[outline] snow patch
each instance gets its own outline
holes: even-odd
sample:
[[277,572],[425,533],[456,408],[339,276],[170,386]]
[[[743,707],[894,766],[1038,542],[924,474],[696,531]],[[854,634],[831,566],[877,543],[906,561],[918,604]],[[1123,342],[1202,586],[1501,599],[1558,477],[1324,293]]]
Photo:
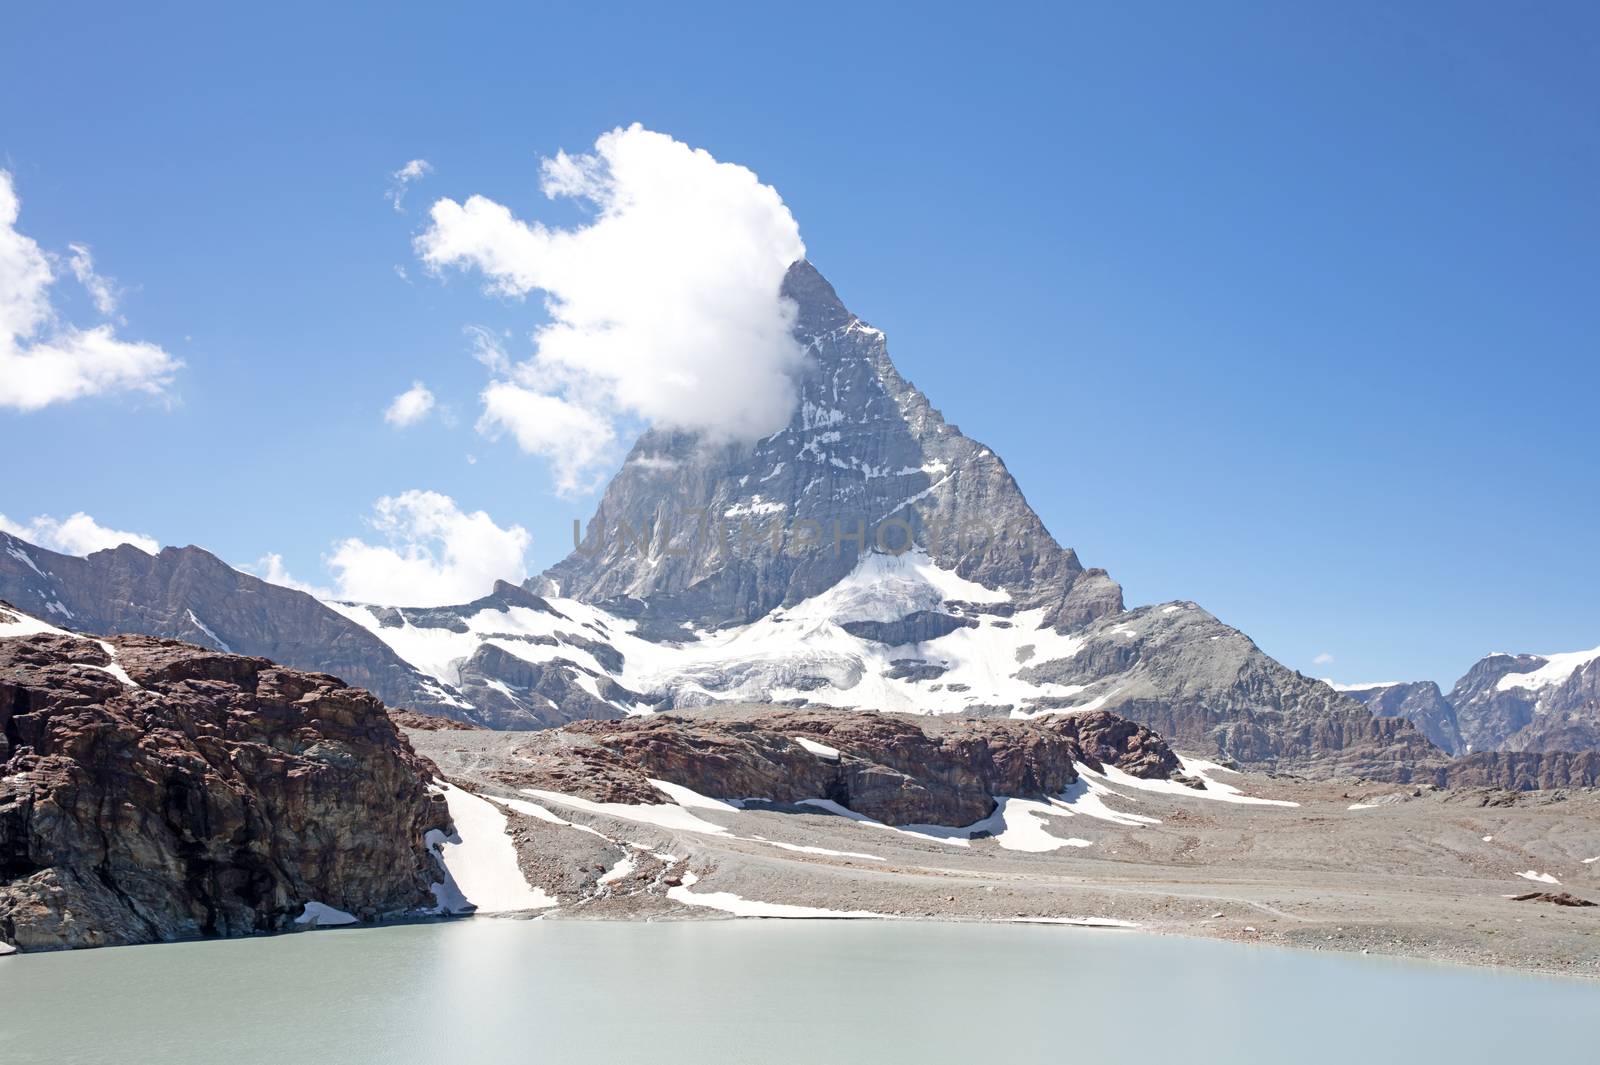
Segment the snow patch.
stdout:
[[358,923],[358,918],[346,912],[317,901],[310,901],[304,904],[303,912],[293,920],[296,925],[308,925],[312,927],[327,927]]
[[1560,881],[1553,875],[1533,870],[1530,870],[1516,873],[1515,875],[1524,879],[1550,885],[1559,885]]
[[446,798],[455,833],[448,837],[436,830],[429,833],[429,846],[433,848],[450,876],[445,884],[434,886],[442,908],[458,913],[462,907],[446,905],[463,900],[482,914],[540,909],[556,905],[557,900],[527,882],[519,867],[515,845],[507,831],[507,817],[492,802],[442,781],[435,781]]
[[1498,679],[1496,686],[1497,690],[1506,691],[1516,688],[1533,690],[1559,684],[1565,681],[1577,670],[1600,658],[1600,646],[1590,650],[1541,656],[1546,661],[1543,665],[1529,672],[1509,673]]
[[1092,846],[1090,841],[1074,837],[1057,837],[1047,832],[1046,823],[1048,817],[1072,817],[1074,811],[1066,807],[1045,802],[1011,797],[998,797],[996,809],[987,822],[979,823],[988,826],[996,843],[1003,849],[1037,853],[1050,852],[1066,847],[1078,848]]
[[[520,790],[524,793],[554,804],[567,806],[590,813],[622,820],[654,825],[661,828],[711,835],[725,835],[728,830],[722,826],[701,819],[677,803],[655,805],[600,802],[557,792],[529,788]],[[723,804],[727,809],[737,809],[729,804]]]
[[226,653],[232,653],[232,648],[224,641],[189,609],[186,613],[190,621],[222,651]]
[[1218,764],[1200,759],[1179,758],[1183,773],[1202,779],[1206,784],[1204,791],[1190,788],[1176,781],[1163,779],[1149,780],[1132,776],[1114,766],[1106,765],[1103,773],[1097,773],[1085,766],[1079,766],[1080,772],[1087,776],[1120,786],[1192,799],[1212,800],[1239,804],[1299,807],[1298,802],[1261,798],[1245,795],[1233,786],[1214,779],[1216,773],[1233,772]]
[[685,872],[680,885],[668,889],[667,897],[684,905],[710,908],[742,917],[784,919],[860,919],[883,918],[890,916],[868,911],[842,911],[811,907],[749,900],[730,892],[695,892],[691,890],[700,878],[692,872]]
[[936,826],[899,827],[888,825],[847,808],[833,800],[821,799],[805,799],[797,804],[823,810],[834,815],[843,817],[861,824],[925,840],[969,848],[970,840],[955,833],[965,833],[967,829],[955,829]]
[[738,837],[739,838],[762,843],[792,852],[877,861],[886,861],[883,857],[865,853],[840,851],[815,846],[801,845],[770,839],[762,836]]
[[830,761],[838,761],[841,756],[837,749],[804,737],[794,737],[795,742],[812,754],[822,759]]
[[624,857],[597,879],[597,885],[608,885],[626,879],[636,871],[637,864],[631,857]]

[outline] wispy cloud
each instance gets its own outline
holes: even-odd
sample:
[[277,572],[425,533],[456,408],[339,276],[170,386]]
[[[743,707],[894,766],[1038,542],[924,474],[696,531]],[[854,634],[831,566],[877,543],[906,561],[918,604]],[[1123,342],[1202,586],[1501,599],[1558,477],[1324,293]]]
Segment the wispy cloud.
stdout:
[[432,165],[425,159],[417,158],[409,161],[403,166],[391,174],[391,182],[386,194],[394,210],[399,213],[404,213],[404,199],[409,186],[432,172]]
[[69,244],[69,266],[75,278],[89,294],[99,312],[103,315],[109,317],[115,314],[119,298],[114,282],[96,272],[91,251],[85,244]]
[[1313,664],[1319,666],[1331,664],[1335,662],[1335,657],[1332,653],[1324,651],[1316,655],[1313,660]]
[[325,599],[334,597],[331,589],[296,579],[287,568],[281,555],[276,553],[268,553],[254,563],[235,567],[244,572],[256,576],[269,583],[308,593],[318,598]]

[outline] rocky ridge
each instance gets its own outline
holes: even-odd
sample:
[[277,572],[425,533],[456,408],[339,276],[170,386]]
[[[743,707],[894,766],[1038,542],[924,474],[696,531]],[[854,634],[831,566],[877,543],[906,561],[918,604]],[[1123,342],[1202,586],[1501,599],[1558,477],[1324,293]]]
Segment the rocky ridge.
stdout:
[[822,799],[883,823],[960,827],[981,821],[994,812],[997,797],[1045,799],[1062,793],[1080,779],[1079,766],[1100,772],[1107,764],[1141,779],[1180,779],[1203,792],[1204,781],[1184,776],[1181,762],[1160,737],[1142,726],[1103,711],[1029,721],[922,719],[876,713],[784,711],[757,706],[730,706],[691,715],[663,714],[618,721],[586,721],[527,736],[497,780],[506,787],[543,789],[606,803],[658,804],[662,796],[651,780],[664,780],[707,796],[785,803]]
[[52,552],[0,531],[0,598],[27,614],[76,631],[103,636],[132,633],[168,638],[220,651],[268,658],[294,668],[334,674],[375,693],[389,704],[448,714],[466,705],[404,661],[384,643],[305,592],[276,585],[235,569],[200,547],[165,547],[154,556],[128,544],[79,557]]

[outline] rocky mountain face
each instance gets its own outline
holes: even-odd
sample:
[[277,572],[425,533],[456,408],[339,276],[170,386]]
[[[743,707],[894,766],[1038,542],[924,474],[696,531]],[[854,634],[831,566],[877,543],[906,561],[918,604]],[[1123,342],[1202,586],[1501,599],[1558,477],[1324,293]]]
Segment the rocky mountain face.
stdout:
[[1449,787],[1485,787],[1516,791],[1527,791],[1576,787],[1600,787],[1600,750],[1538,752],[1487,751],[1467,755],[1418,776],[1421,781],[1430,778],[1438,785]]
[[600,802],[655,804],[662,800],[651,779],[668,781],[708,796],[755,796],[778,804],[820,799],[889,825],[969,826],[990,816],[999,797],[1046,799],[1064,793],[1080,779],[1080,765],[1100,773],[1109,765],[1141,779],[1178,779],[1201,791],[1207,786],[1201,779],[1184,776],[1178,756],[1151,730],[1106,712],[1024,721],[921,718],[876,713],[775,711],[767,707],[736,706],[694,715],[663,714],[618,721],[585,721],[529,737],[497,777],[506,787],[551,790]]
[[854,316],[808,262],[792,267],[783,290],[798,305],[797,334],[812,356],[792,423],[755,445],[712,448],[681,434],[649,432],[634,446],[573,553],[542,576],[461,607],[420,610],[332,604],[473,709],[462,715],[504,728],[734,702],[1019,718],[1106,708],[1150,725],[1184,748],[1256,767],[1393,776],[1443,756],[1403,718],[1378,718],[1354,700],[1285,668],[1192,602],[1124,610],[1120,589],[1103,570],[1087,569],[1043,527],[998,456],[951,425],[892,365],[883,333]]
[[752,621],[819,595],[848,576],[865,550],[898,551],[920,544],[934,564],[989,589],[1005,589],[1017,609],[1042,608],[1048,624],[1076,627],[1122,608],[1121,590],[1102,570],[1088,570],[1043,527],[999,457],[952,426],[890,362],[884,334],[850,313],[810,262],[800,261],[789,270],[782,292],[798,306],[796,333],[811,355],[795,413],[788,427],[750,446],[707,448],[694,436],[651,431],[642,436],[610,484],[577,550],[528,587],[622,610],[631,602],[648,622],[712,627]]
[[1370,685],[1346,690],[1378,715],[1404,717],[1416,724],[1438,747],[1457,755],[1488,751],[1551,753],[1600,749],[1600,648],[1551,656],[1494,654],[1480,660],[1444,695],[1433,682]]
[[391,704],[448,713],[457,701],[433,680],[402,661],[386,644],[305,593],[275,585],[236,570],[199,547],[167,548],[152,556],[128,544],[80,557],[50,552],[0,531],[0,598],[29,614],[81,632],[103,635],[134,633],[175,639],[216,650],[265,657],[296,668],[332,673],[369,690]]
[[246,934],[291,928],[298,922],[373,919],[435,906],[432,884],[442,878],[424,836],[450,827],[446,803],[431,789],[432,766],[414,753],[375,697],[328,676],[294,671],[266,661],[140,635],[93,639],[66,633],[0,606],[0,947],[40,950]]
[[1495,654],[1480,661],[1451,689],[1449,697],[1459,723],[1466,751],[1496,750],[1542,752],[1600,749],[1600,647],[1589,651],[1547,656]]
[[1464,746],[1454,709],[1435,682],[1424,681],[1344,687],[1334,686],[1362,703],[1377,716],[1384,717],[1399,717],[1410,721],[1436,746],[1450,754],[1462,753]]

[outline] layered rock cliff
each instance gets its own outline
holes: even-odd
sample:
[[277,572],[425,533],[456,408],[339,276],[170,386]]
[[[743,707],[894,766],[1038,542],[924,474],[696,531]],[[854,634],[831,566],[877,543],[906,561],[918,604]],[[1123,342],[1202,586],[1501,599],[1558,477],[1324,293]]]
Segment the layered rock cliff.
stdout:
[[143,636],[89,639],[46,627],[0,607],[0,940],[27,951],[272,932],[311,920],[375,919],[435,906],[431,886],[442,877],[424,836],[450,823],[446,805],[430,788],[431,765],[414,753],[375,697],[329,676],[299,672],[266,661]]
[[506,786],[557,791],[601,802],[660,803],[652,778],[681,785],[708,796],[761,799],[785,803],[821,798],[883,823],[964,826],[984,819],[994,810],[996,797],[1043,798],[1060,794],[1079,780],[1079,765],[1098,771],[1108,764],[1145,780],[1182,778],[1182,764],[1163,740],[1147,728],[1105,712],[1024,721],[918,718],[874,713],[778,711],[763,707],[727,707],[688,715],[666,714],[615,721],[584,721],[532,736],[515,751],[515,768],[499,774]]

